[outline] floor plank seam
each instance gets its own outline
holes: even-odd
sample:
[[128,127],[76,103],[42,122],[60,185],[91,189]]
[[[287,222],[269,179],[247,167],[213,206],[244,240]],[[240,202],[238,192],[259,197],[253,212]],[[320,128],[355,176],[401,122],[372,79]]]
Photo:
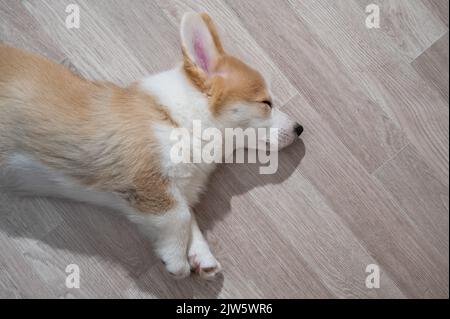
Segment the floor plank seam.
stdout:
[[450,30],[448,29],[434,41],[426,48],[422,50],[419,54],[410,61],[409,62],[410,65],[424,54],[434,45],[440,40],[444,37],[448,36]]
[[381,169],[387,164],[393,160],[405,149],[413,143],[409,142],[399,150],[391,157],[385,161],[374,170],[371,172],[368,173],[372,176],[375,176],[377,172]]

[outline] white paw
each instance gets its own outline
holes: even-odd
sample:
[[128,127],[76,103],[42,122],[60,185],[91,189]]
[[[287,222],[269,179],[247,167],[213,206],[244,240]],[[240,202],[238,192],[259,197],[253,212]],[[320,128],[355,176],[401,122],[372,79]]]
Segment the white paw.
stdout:
[[176,279],[181,279],[186,277],[190,275],[191,269],[190,265],[186,260],[180,261],[182,260],[178,261],[164,262],[166,269],[169,273],[170,275]]
[[209,251],[207,252],[199,252],[195,253],[191,252],[189,256],[189,263],[192,271],[197,274],[202,278],[207,279],[213,279],[221,270],[221,266],[220,264]]

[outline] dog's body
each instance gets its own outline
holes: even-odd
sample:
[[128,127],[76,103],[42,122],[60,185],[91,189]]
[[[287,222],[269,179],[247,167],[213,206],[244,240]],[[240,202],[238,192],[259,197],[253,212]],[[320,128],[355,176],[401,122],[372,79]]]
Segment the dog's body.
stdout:
[[20,50],[0,45],[0,179],[11,187],[44,196],[60,196],[109,207],[123,212],[154,239],[156,250],[170,272],[177,277],[185,277],[192,269],[205,278],[213,277],[221,268],[210,251],[190,210],[197,200],[216,164],[198,163],[172,163],[170,154],[174,141],[169,137],[174,128],[186,128],[192,131],[192,119],[200,120],[204,127],[215,127],[222,131],[227,127],[271,127],[282,121],[290,143],[299,132],[299,127],[280,112],[270,109],[270,97],[263,79],[258,73],[238,60],[225,54],[211,21],[207,15],[187,14],[183,19],[181,32],[183,42],[184,64],[171,70],[151,76],[124,89],[111,83],[88,81],[73,74],[64,67]]

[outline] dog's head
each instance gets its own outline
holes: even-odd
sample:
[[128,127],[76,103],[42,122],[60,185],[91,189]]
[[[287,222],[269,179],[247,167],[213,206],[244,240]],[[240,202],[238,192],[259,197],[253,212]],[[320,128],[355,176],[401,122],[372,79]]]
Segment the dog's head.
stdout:
[[184,68],[190,80],[196,87],[207,95],[209,100],[209,111],[224,127],[237,128],[275,128],[279,131],[277,135],[266,135],[265,142],[271,144],[273,138],[277,139],[277,147],[281,149],[290,144],[304,131],[302,126],[289,118],[286,114],[276,109],[272,104],[272,98],[266,83],[261,74],[240,60],[227,54],[223,48],[212,20],[207,14],[187,13],[183,17],[181,25],[181,35],[184,59]]

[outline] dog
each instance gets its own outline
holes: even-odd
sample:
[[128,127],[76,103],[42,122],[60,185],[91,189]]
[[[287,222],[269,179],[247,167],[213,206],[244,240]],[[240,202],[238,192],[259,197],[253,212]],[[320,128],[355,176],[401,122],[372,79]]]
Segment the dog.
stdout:
[[303,131],[303,127],[272,106],[272,99],[267,85],[261,74],[237,58],[225,53],[212,19],[205,13],[185,13],[181,22],[182,63],[170,70],[149,76],[126,87],[120,87],[111,83],[84,79],[62,66],[35,55],[1,44],[0,52],[0,178],[9,184],[8,189],[15,189],[40,196],[57,196],[108,207],[122,212],[152,239],[157,254],[170,274],[177,278],[184,278],[192,272],[208,280],[221,271],[221,266],[211,252],[190,209],[196,204],[209,176],[216,166],[215,163],[172,163],[170,155],[174,142],[170,132],[177,127],[192,131],[192,119],[200,120],[205,127],[213,127],[222,132],[226,128],[276,128],[280,133],[277,139],[280,148],[292,143]]

